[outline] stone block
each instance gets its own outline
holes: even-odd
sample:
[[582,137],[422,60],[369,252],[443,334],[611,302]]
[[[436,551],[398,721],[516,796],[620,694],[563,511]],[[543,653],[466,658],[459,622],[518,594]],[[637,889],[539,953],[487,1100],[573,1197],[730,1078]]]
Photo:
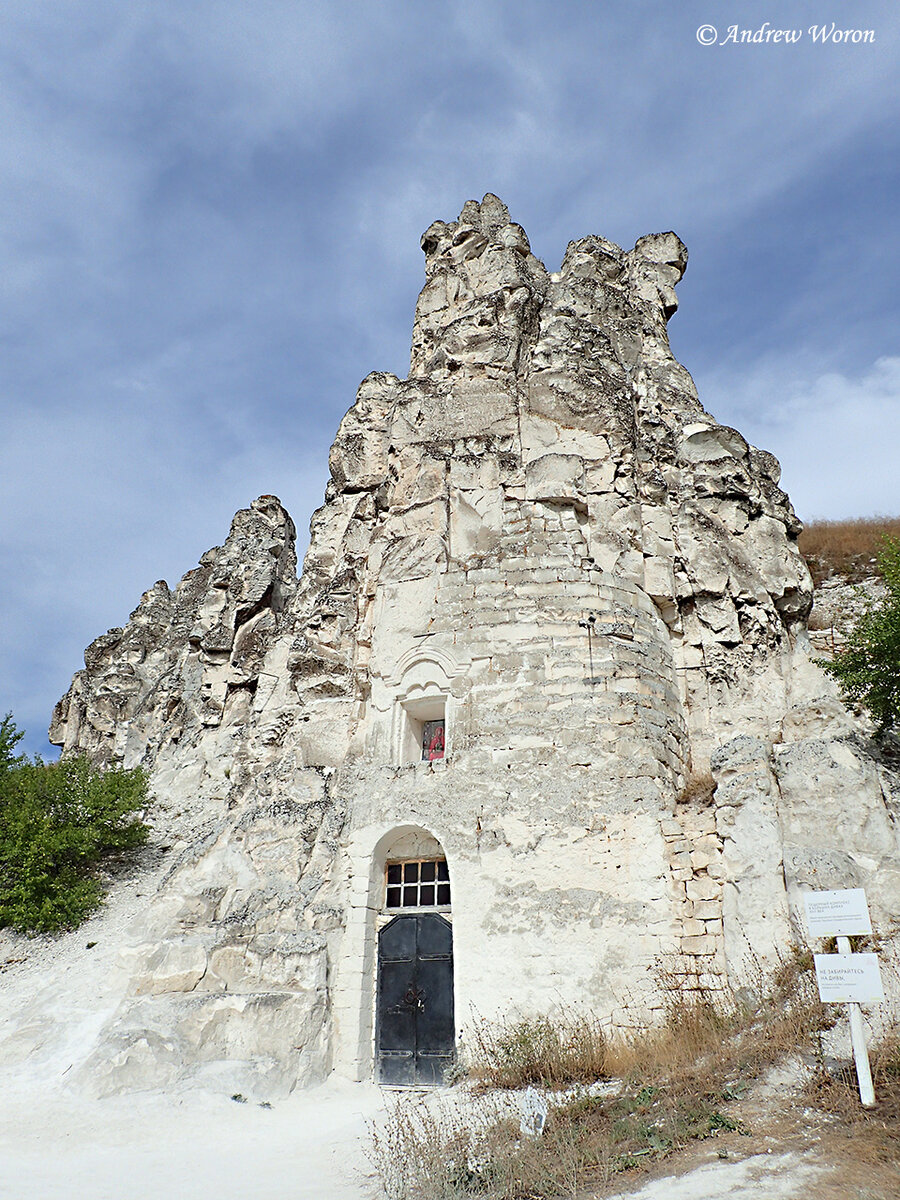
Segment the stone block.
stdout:
[[682,922],[682,932],[684,936],[691,937],[703,936],[707,931],[705,923],[692,917],[687,917]]
[[698,980],[700,987],[707,992],[726,991],[728,987],[727,980],[719,970],[703,973],[699,975]]
[[707,878],[700,877],[688,881],[686,889],[689,898],[696,901],[705,901],[717,899],[721,896],[721,886],[714,880]]
[[715,938],[704,934],[699,937],[682,937],[682,949],[685,954],[696,955],[713,954],[715,949]]

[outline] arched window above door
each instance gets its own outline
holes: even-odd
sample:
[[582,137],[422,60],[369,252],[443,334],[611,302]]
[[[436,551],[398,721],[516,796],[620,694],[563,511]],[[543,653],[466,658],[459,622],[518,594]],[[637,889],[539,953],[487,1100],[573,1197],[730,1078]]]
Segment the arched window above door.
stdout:
[[445,858],[441,857],[409,860],[388,861],[385,871],[385,908],[390,911],[429,908],[448,908],[451,902],[451,892],[448,866]]

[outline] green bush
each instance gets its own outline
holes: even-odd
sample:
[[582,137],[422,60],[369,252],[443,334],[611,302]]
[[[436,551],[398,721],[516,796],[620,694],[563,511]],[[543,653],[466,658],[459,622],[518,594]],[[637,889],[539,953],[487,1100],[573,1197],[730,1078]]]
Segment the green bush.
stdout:
[[49,763],[12,753],[22,736],[8,714],[0,724],[0,924],[28,933],[51,932],[78,925],[102,900],[104,888],[96,870],[108,855],[140,845],[146,840],[149,830],[136,814],[146,804],[147,782],[143,770],[97,769],[83,755]]
[[877,559],[879,570],[887,587],[887,595],[881,603],[873,606],[858,619],[849,636],[847,647],[831,661],[822,664],[838,681],[846,698],[864,706],[878,722],[880,735],[900,726],[900,539],[885,535]]

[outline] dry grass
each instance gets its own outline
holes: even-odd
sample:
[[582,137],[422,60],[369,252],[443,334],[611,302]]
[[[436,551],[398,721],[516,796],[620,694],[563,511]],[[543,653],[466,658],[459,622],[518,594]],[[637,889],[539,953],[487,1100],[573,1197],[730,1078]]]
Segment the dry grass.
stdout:
[[681,991],[679,977],[660,971],[660,979],[666,1007],[665,1020],[656,1027],[640,1029],[629,1037],[618,1038],[612,1045],[606,1063],[610,1073],[631,1082],[639,1080],[697,1096],[737,1095],[770,1066],[792,1052],[816,1050],[818,1032],[832,1024],[827,1009],[819,1002],[811,953],[796,950],[782,959],[777,968],[766,976],[758,966],[752,970],[750,984],[737,996]]
[[879,1044],[870,1049],[870,1057],[876,1103],[873,1109],[863,1109],[859,1101],[858,1088],[854,1066],[848,1063],[837,1075],[832,1076],[823,1071],[818,1071],[810,1086],[809,1095],[815,1105],[839,1119],[839,1138],[846,1143],[844,1150],[858,1161],[897,1164],[900,1160],[900,1031],[894,1030]]
[[371,1128],[371,1159],[376,1168],[384,1193],[391,1200],[452,1200],[485,1190],[489,1182],[497,1179],[505,1149],[512,1135],[508,1115],[500,1105],[486,1097],[477,1098],[463,1109],[444,1107],[437,1110],[422,1098],[400,1094],[384,1122]]
[[479,1022],[470,1034],[468,1056],[470,1062],[469,1077],[481,1087],[507,1089],[516,1089],[532,1085],[557,1089],[575,1083],[590,1083],[607,1076],[608,1037],[602,1023],[591,1014],[564,1013],[554,1018],[520,1019],[493,1023]]
[[401,1100],[380,1132],[373,1134],[374,1160],[389,1200],[452,1200],[477,1195],[489,1200],[545,1200],[575,1193],[578,1188],[602,1188],[619,1172],[649,1167],[691,1141],[742,1128],[733,1107],[755,1078],[786,1054],[815,1051],[818,1031],[829,1024],[828,1014],[818,1000],[809,956],[797,954],[784,961],[762,989],[760,974],[752,1001],[681,991],[676,976],[661,975],[667,1009],[663,1023],[613,1038],[591,1019],[521,1021],[482,1032],[472,1045],[477,1058],[469,1070],[478,1087],[518,1087],[551,1080],[555,1088],[613,1076],[620,1082],[617,1093],[600,1095],[582,1088],[553,1096],[542,1138],[521,1135],[514,1094],[480,1091],[472,1101],[436,1114],[432,1103]]
[[900,538],[900,517],[873,517],[839,521],[815,521],[806,526],[799,538],[799,549],[806,559],[816,585],[835,574],[845,576],[852,582],[858,582],[874,573],[876,555],[881,547],[881,535],[886,534]]
[[712,803],[717,784],[715,779],[710,771],[698,771],[692,770],[688,775],[684,785],[676,797],[676,803],[693,803],[699,805],[708,805]]
[[373,1159],[386,1195],[392,1200],[457,1200],[478,1195],[493,1200],[542,1200],[573,1195],[580,1186],[605,1183],[619,1173],[665,1155],[692,1139],[708,1137],[723,1129],[734,1130],[741,1126],[724,1112],[722,1102],[698,1097],[687,1105],[664,1090],[649,1085],[611,1099],[585,1094],[551,1108],[542,1138],[521,1135],[518,1113],[481,1094],[463,1108],[436,1111],[427,1100],[399,1098],[381,1130],[372,1130]]

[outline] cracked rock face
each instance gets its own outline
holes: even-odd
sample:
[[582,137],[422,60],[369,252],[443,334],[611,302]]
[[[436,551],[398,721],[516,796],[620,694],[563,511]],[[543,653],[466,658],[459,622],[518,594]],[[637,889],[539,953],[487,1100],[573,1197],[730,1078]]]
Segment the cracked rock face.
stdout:
[[244,714],[256,688],[263,659],[279,627],[285,601],[296,589],[295,526],[276,498],[264,495],[236,515],[224,546],[210,549],[172,592],[162,580],[146,592],[124,628],[109,630],[85,650],[85,669],[77,674],[68,693],[55,707],[49,737],[65,751],[80,750],[101,763],[126,760],[152,762],[163,744],[193,745],[203,729],[235,721],[238,713]]
[[[226,1079],[243,1093],[268,1093],[320,1078],[332,1065],[357,1078],[372,1073],[376,928],[386,920],[383,865],[412,845],[447,855],[452,881],[457,1024],[511,1010],[547,1011],[565,994],[612,1013],[630,992],[654,1001],[648,974],[655,958],[672,957],[687,986],[723,986],[738,975],[748,945],[764,959],[797,933],[791,904],[837,847],[800,796],[807,769],[825,777],[828,806],[846,784],[869,816],[840,822],[841,852],[854,861],[853,887],[878,865],[896,880],[878,903],[900,912],[900,874],[888,792],[842,725],[823,736],[822,705],[837,706],[831,683],[809,662],[805,627],[813,586],[796,546],[800,525],[780,484],[777,460],[707,414],[666,338],[688,252],[673,232],[641,237],[630,251],[594,235],[570,243],[559,271],[549,274],[500,200],[490,195],[424,232],[425,282],[416,307],[409,378],[369,374],[336,433],[324,506],[315,513],[301,579],[297,580],[292,521],[272,496],[236,514],[229,537],[172,591],[161,582],[144,595],[127,625],[96,639],[54,715],[51,740],[102,762],[144,763],[152,772],[162,825],[173,832],[172,867],[132,946],[130,994],[83,1071],[97,1090]],[[447,756],[422,762],[423,721],[445,720]],[[690,784],[711,767],[715,778],[701,795]]]

